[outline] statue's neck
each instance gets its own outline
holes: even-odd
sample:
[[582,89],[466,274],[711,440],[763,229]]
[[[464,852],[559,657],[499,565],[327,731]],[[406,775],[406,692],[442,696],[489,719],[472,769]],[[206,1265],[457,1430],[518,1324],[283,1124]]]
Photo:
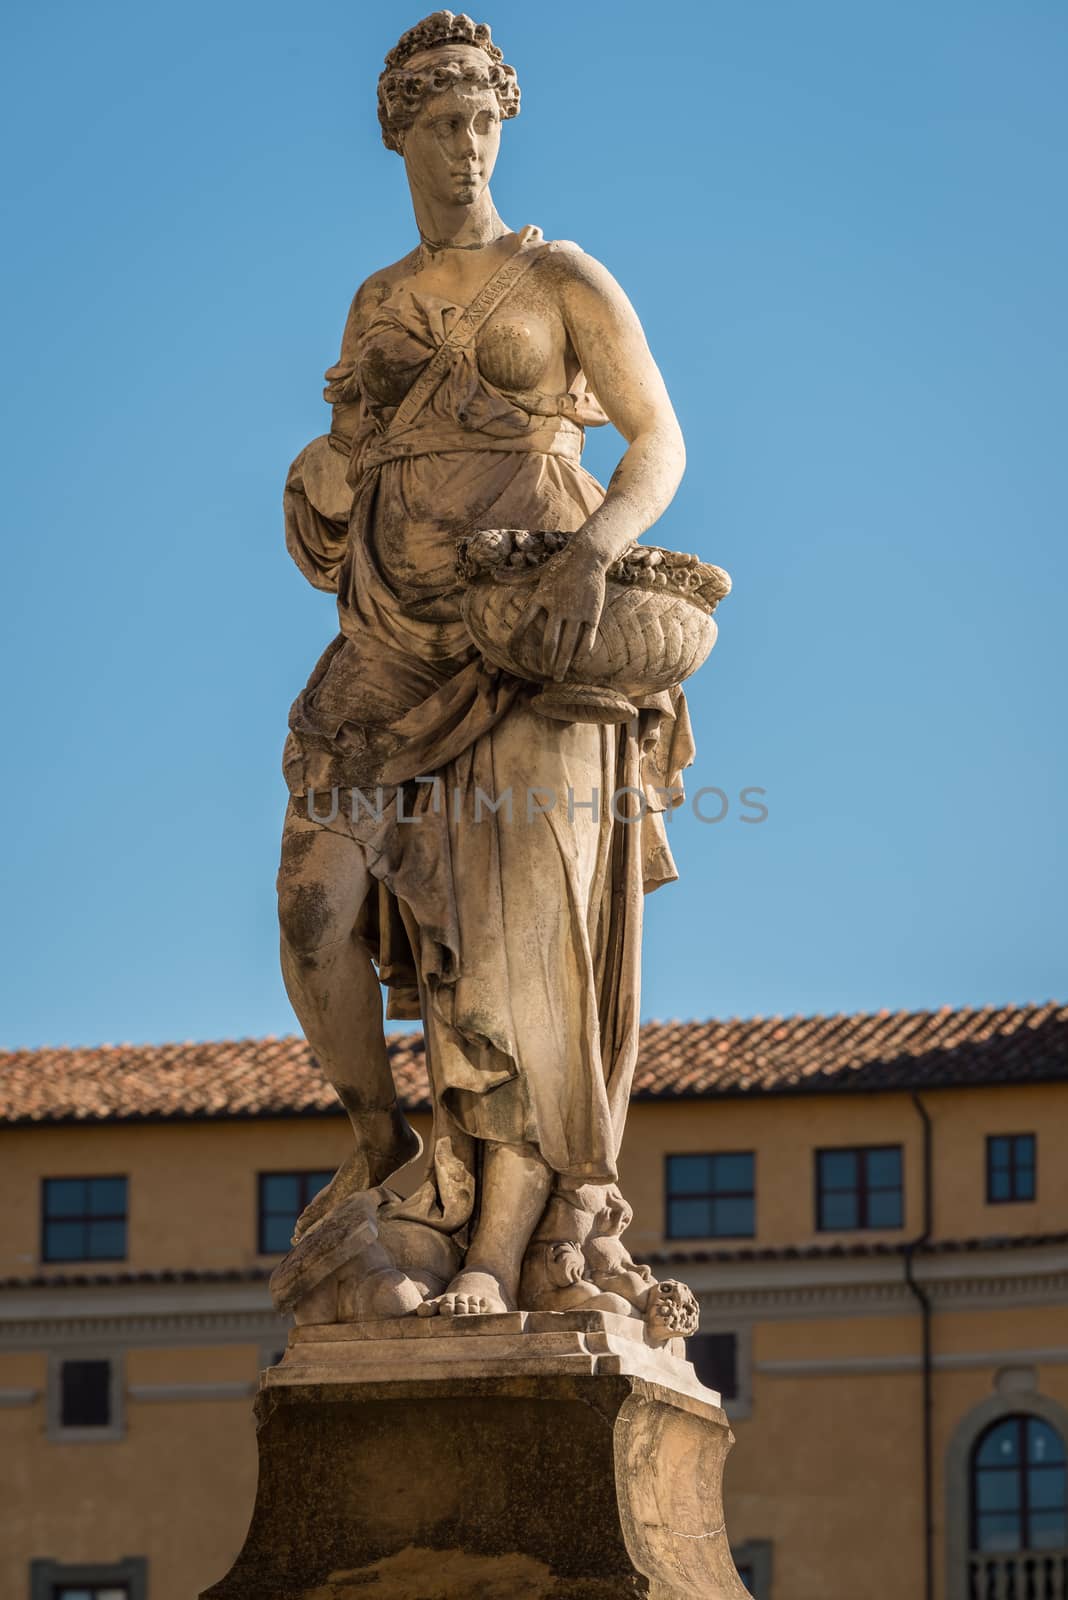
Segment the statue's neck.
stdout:
[[412,185],[412,199],[416,222],[422,239],[433,245],[446,245],[456,248],[473,248],[488,244],[510,231],[497,212],[487,186],[471,205],[445,205],[421,193]]

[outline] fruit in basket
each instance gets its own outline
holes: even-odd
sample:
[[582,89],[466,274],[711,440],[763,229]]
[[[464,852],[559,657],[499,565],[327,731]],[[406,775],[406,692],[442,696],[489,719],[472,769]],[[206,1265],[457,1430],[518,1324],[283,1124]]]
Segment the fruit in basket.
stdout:
[[535,626],[514,639],[514,631],[548,560],[566,547],[571,535],[553,531],[494,529],[468,535],[457,543],[457,569],[466,586],[461,611],[470,635],[487,660],[521,678],[545,685],[531,703],[539,713],[558,720],[618,724],[638,714],[633,700],[680,684],[704,662],[716,641],[717,626],[711,614],[732,585],[723,569],[655,546],[632,544],[607,571],[605,608],[591,649],[574,659],[562,683],[548,679],[541,665],[541,632]]

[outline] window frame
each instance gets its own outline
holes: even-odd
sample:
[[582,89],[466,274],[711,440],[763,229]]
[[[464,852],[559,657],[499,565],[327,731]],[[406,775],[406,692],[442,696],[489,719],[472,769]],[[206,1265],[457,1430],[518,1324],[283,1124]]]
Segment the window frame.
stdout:
[[[123,1355],[110,1348],[71,1344],[49,1353],[46,1398],[46,1439],[56,1443],[99,1443],[114,1442],[124,1437],[125,1429],[124,1403],[125,1395],[124,1364]],[[109,1422],[102,1426],[64,1426],[62,1419],[62,1366],[71,1361],[107,1361],[110,1371],[109,1396]]]
[[[823,1146],[815,1148],[813,1166],[815,1231],[820,1233],[898,1232],[904,1230],[906,1221],[905,1150],[903,1142],[891,1144]],[[824,1187],[821,1180],[821,1158],[826,1155],[845,1154],[860,1158],[887,1153],[897,1153],[900,1163],[898,1184],[896,1190],[900,1199],[900,1220],[895,1224],[872,1223],[866,1220],[869,1210],[868,1202],[873,1189],[868,1181],[866,1160],[858,1160],[857,1167],[858,1182],[855,1189],[827,1191],[831,1193],[855,1193],[858,1201],[858,1222],[848,1225],[824,1225],[822,1218],[822,1203],[824,1196]],[[879,1193],[894,1192],[884,1187],[873,1191]]]
[[766,1539],[750,1539],[733,1548],[731,1554],[736,1567],[748,1567],[752,1575],[754,1587],[750,1592],[755,1600],[772,1600],[773,1549],[772,1542]]
[[[986,1200],[987,1205],[1020,1204],[1032,1204],[1038,1200],[1038,1142],[1036,1132],[987,1133],[986,1138],[985,1154]],[[1008,1168],[1011,1192],[1008,1196],[998,1197],[993,1194],[994,1163],[993,1159],[994,1145],[1000,1141],[1009,1141],[1010,1157]],[[1032,1183],[1031,1195],[1021,1195],[1017,1193],[1020,1165],[1017,1160],[1016,1141],[1022,1139],[1030,1140],[1031,1152],[1030,1172]]]
[[745,1420],[751,1417],[753,1410],[753,1395],[752,1322],[746,1318],[722,1317],[714,1306],[706,1302],[701,1303],[701,1323],[698,1336],[713,1334],[733,1336],[735,1341],[735,1365],[736,1395],[730,1399],[721,1399],[722,1407],[730,1421]]
[[[268,1248],[265,1243],[265,1223],[267,1214],[264,1202],[265,1180],[273,1178],[294,1178],[300,1182],[302,1196],[306,1193],[308,1179],[327,1171],[323,1168],[305,1169],[287,1169],[258,1170],[256,1193],[257,1204],[256,1223],[256,1242],[258,1255],[277,1258],[286,1254],[289,1246],[282,1250]],[[303,1200],[297,1212],[297,1218],[314,1197],[334,1177],[334,1170],[330,1169],[325,1182]]]
[[30,1600],[53,1600],[58,1586],[97,1588],[120,1585],[126,1586],[128,1600],[147,1600],[147,1558],[125,1556],[118,1563],[104,1564],[70,1564],[58,1562],[50,1558],[33,1558],[30,1563]]
[[[757,1150],[750,1149],[732,1149],[673,1151],[665,1154],[663,1190],[664,1204],[664,1240],[680,1241],[702,1239],[755,1239],[757,1235]],[[672,1193],[670,1179],[672,1161],[697,1157],[714,1160],[720,1157],[739,1157],[749,1157],[752,1169],[751,1188],[747,1190],[710,1191],[685,1195]],[[671,1224],[672,1201],[687,1199],[708,1202],[724,1199],[747,1199],[752,1203],[752,1226],[748,1232],[696,1233],[673,1232]]]
[[[129,1173],[94,1173],[90,1174],[57,1174],[40,1178],[39,1205],[39,1264],[50,1266],[90,1262],[123,1262],[129,1259],[130,1188]],[[124,1186],[124,1210],[122,1215],[108,1214],[95,1217],[87,1211],[76,1217],[61,1218],[49,1215],[47,1201],[49,1184],[62,1182],[121,1182]],[[94,1254],[52,1255],[47,1251],[48,1223],[63,1222],[78,1222],[86,1231],[86,1246],[88,1242],[88,1227],[91,1222],[121,1222],[123,1227],[123,1249],[121,1254],[109,1255]]]
[[[972,1554],[994,1558],[1039,1552],[1043,1547],[1035,1545],[1030,1537],[1033,1531],[1031,1518],[1036,1509],[1032,1504],[1032,1473],[1046,1471],[1066,1471],[1065,1461],[1068,1457],[1068,1440],[1044,1418],[1021,1408],[994,1420],[978,1434],[971,1447],[968,1465],[968,1489],[969,1503],[968,1536]],[[1019,1503],[1014,1513],[1018,1521],[1022,1542],[1011,1551],[984,1550],[978,1537],[983,1514],[980,1510],[978,1490],[980,1475],[1009,1470],[1014,1473],[1019,1488]],[[985,1441],[995,1433],[1010,1424],[1015,1428],[1018,1460],[1007,1467],[981,1465],[978,1458]],[[1031,1462],[1028,1448],[1029,1424],[1039,1423],[1058,1434],[1064,1459],[1046,1464]],[[1068,1506],[1061,1509],[1068,1530]]]
[[1031,1372],[1031,1381],[1023,1386],[1011,1380],[1024,1369],[1000,1368],[994,1378],[997,1392],[980,1401],[959,1423],[948,1444],[944,1458],[945,1552],[945,1600],[969,1600],[969,1573],[972,1554],[970,1510],[970,1464],[972,1449],[991,1424],[1021,1412],[1047,1422],[1068,1442],[1068,1409],[1038,1391]]

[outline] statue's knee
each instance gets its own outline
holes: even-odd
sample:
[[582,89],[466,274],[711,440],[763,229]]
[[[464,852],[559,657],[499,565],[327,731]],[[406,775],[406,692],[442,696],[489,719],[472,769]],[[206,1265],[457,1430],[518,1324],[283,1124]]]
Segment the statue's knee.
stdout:
[[281,882],[279,886],[278,909],[281,934],[286,944],[297,954],[310,955],[319,949],[344,937],[349,930],[343,929],[324,886],[316,882]]

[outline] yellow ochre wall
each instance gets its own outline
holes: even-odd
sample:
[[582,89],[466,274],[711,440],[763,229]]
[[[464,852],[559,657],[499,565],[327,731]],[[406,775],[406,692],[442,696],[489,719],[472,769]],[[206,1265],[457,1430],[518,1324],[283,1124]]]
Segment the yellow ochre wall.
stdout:
[[[664,1156],[692,1152],[753,1150],[756,1154],[757,1246],[830,1244],[838,1240],[897,1241],[922,1229],[923,1138],[921,1121],[907,1094],[765,1096],[701,1101],[637,1102],[631,1110],[620,1163],[621,1185],[636,1213],[629,1235],[634,1250],[657,1248],[664,1240]],[[921,1098],[932,1120],[934,1167],[934,1233],[940,1238],[1052,1232],[1068,1228],[1068,1162],[1064,1158],[1065,1086],[1051,1085],[928,1091]],[[819,1147],[884,1144],[904,1146],[905,1229],[839,1234],[816,1232],[814,1152]],[[987,1134],[1033,1132],[1037,1139],[1037,1200],[1032,1203],[986,1205],[985,1142]]]
[[[256,1176],[259,1171],[331,1168],[352,1149],[347,1119],[325,1117],[248,1121],[11,1128],[0,1131],[0,1165],[6,1214],[0,1238],[0,1275],[22,1275],[39,1264],[40,1178],[51,1176],[125,1173],[130,1177],[128,1271],[251,1266],[262,1260],[256,1249]],[[628,1239],[636,1252],[663,1244],[665,1156],[673,1152],[755,1150],[758,1246],[824,1244],[857,1236],[816,1233],[814,1211],[814,1149],[827,1145],[901,1143],[905,1150],[906,1236],[922,1227],[922,1132],[918,1116],[907,1094],[862,1094],[636,1103],[631,1108],[620,1164],[621,1184],[636,1213]],[[1060,1085],[929,1091],[922,1099],[932,1119],[935,1163],[935,1233],[941,1238],[1052,1232],[1068,1227],[1068,1162],[1062,1158],[1064,1092]],[[1038,1142],[1038,1188],[1036,1202],[988,1206],[985,1200],[985,1136],[1034,1131]],[[863,1233],[865,1241],[900,1240],[902,1230]],[[424,1140],[430,1129],[427,1115],[411,1118]]]
[[[347,1118],[342,1116],[249,1121],[70,1126],[0,1129],[0,1185],[6,1212],[0,1236],[0,1277],[38,1271],[59,1275],[83,1269],[69,1264],[40,1264],[40,1182],[44,1177],[122,1175],[128,1176],[128,1254],[121,1270],[220,1270],[273,1262],[257,1253],[257,1176],[259,1172],[334,1169],[353,1148]],[[423,1138],[429,1130],[429,1117],[411,1119]],[[84,1269],[99,1273],[119,1268],[94,1262]]]
[[[114,1563],[126,1556],[148,1556],[150,1600],[190,1600],[227,1570],[243,1541],[255,1494],[257,1462],[251,1398],[140,1403],[126,1399],[124,1437],[114,1441],[63,1444],[46,1438],[44,1388],[47,1367],[45,1355],[0,1355],[0,1387],[27,1385],[43,1391],[33,1406],[0,1411],[0,1592],[6,1600],[22,1600],[29,1595],[29,1561],[41,1557],[64,1563]],[[257,1380],[258,1354],[255,1346],[132,1350],[125,1355],[125,1384],[218,1382],[233,1379]]]

